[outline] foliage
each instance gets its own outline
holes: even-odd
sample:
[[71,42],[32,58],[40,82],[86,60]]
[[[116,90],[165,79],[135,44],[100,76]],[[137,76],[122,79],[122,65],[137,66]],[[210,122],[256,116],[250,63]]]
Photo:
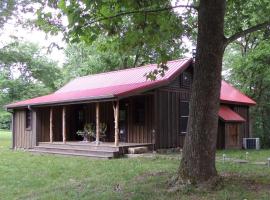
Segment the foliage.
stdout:
[[[104,1],[74,1],[68,2],[63,0],[58,2],[51,1],[51,7],[59,11],[55,15],[51,12],[46,12],[41,7],[38,13],[39,17],[36,23],[39,27],[48,32],[54,32],[60,21],[62,16],[67,16],[69,25],[64,30],[66,40],[70,42],[84,42],[89,45],[96,41],[100,41],[100,38],[105,39],[106,43],[102,50],[110,53],[115,52],[122,56],[122,63],[121,67],[125,68],[138,66],[145,63],[162,63],[169,59],[178,58],[186,51],[182,43],[182,36],[186,33],[181,23],[183,19],[170,9],[164,10],[161,12],[150,12],[134,13],[113,18],[109,17],[125,11],[147,9],[161,9],[170,5],[170,1],[165,0],[159,1],[136,1],[138,0],[116,2]],[[100,20],[98,19],[108,17],[108,20]],[[50,24],[51,30],[45,24]]]
[[11,114],[3,111],[0,111],[0,129],[4,129],[8,130],[12,127],[10,127],[11,123]]
[[24,20],[22,16],[26,13],[32,13],[37,5],[38,4],[42,4],[43,1],[41,0],[1,0],[0,3],[0,34],[3,29],[2,29],[5,25],[5,24],[11,20],[17,24],[23,25],[27,25],[27,23],[26,21],[22,21]]
[[76,134],[83,137],[84,139],[84,141],[88,141],[89,136],[92,137],[95,135],[95,125],[92,123],[88,123],[84,125],[84,129],[82,130],[77,131],[77,133]]
[[[56,68],[56,63],[48,60],[41,51],[37,45],[29,43],[20,43],[16,42],[8,45],[1,49],[0,52],[1,59],[0,62],[1,70],[4,74],[10,78],[15,78],[16,74],[26,82],[42,83],[45,86],[51,89],[56,89],[57,87],[55,80],[59,79],[60,70]],[[35,82],[34,81],[39,81]]]
[[[109,40],[101,39],[97,41],[92,43],[92,45],[89,45],[83,42],[79,43],[70,44],[65,51],[66,53],[67,60],[64,64],[63,69],[63,82],[65,83],[73,78],[97,73],[115,70],[128,67],[126,66],[132,66],[132,60],[133,60],[132,56],[126,56],[121,55],[117,50],[116,52],[113,44],[109,44]],[[104,50],[105,47],[108,50]]]
[[[261,1],[253,0],[248,1],[244,0],[240,0],[236,1],[232,0],[227,0],[227,13],[225,17],[225,31],[226,35],[231,35],[235,33],[249,28],[255,26],[264,22],[269,22],[269,15],[264,14],[270,12],[270,8],[269,1],[267,0],[259,0]],[[268,29],[264,29],[265,32]]]
[[[89,136],[95,138],[96,138],[96,127],[94,123],[87,123],[84,125],[84,129],[83,131],[81,130],[77,131],[77,135],[83,136],[84,137],[84,141]],[[105,123],[101,123],[100,122],[99,127],[100,138],[102,138],[106,136],[107,126]]]
[[29,43],[19,43],[15,42],[8,45],[0,49],[0,128],[8,129],[10,128],[11,116],[6,112],[2,110],[3,106],[11,102],[34,97],[46,94],[54,90],[58,87],[58,81],[61,73],[55,62],[50,61],[41,51],[36,45]]
[[259,44],[252,48],[249,48],[243,56],[241,49],[240,51],[238,46],[232,46],[230,51],[227,52],[225,59],[227,63],[229,72],[228,79],[235,85],[245,93],[255,100],[257,103],[256,107],[251,109],[251,121],[253,125],[253,135],[261,138],[262,143],[263,147],[270,147],[270,125],[269,121],[270,113],[270,105],[269,103],[270,93],[270,44],[269,40],[261,40]]

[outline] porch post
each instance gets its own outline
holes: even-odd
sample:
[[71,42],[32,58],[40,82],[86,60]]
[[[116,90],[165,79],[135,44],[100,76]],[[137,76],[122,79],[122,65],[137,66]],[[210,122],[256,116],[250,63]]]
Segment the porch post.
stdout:
[[66,108],[67,107],[63,106],[62,115],[62,133],[63,143],[66,143]]
[[54,142],[53,141],[53,109],[51,106],[50,111],[50,143]]
[[119,124],[118,126],[119,120],[119,100],[117,100],[115,105],[113,106],[114,112],[114,118],[115,122],[114,120],[115,126],[115,146],[118,146],[119,144]]
[[99,112],[99,102],[97,102],[96,105],[96,144],[98,145],[99,144],[100,134],[100,127]]

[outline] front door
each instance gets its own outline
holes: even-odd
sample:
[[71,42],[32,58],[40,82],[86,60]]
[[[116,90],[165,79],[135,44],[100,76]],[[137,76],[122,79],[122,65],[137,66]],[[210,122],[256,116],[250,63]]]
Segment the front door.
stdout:
[[227,146],[232,147],[238,147],[239,141],[239,132],[238,123],[230,123],[232,124],[227,124],[228,138],[228,142]]
[[127,107],[124,103],[124,105],[120,105],[119,114],[119,128],[120,142],[127,142],[127,132],[128,128],[127,123]]

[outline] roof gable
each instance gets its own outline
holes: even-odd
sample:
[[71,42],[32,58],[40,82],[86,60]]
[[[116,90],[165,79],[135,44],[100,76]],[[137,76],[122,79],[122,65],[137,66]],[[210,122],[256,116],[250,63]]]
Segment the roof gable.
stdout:
[[145,74],[149,73],[157,68],[157,64],[152,64],[144,66],[115,71],[108,72],[97,74],[76,78],[68,83],[54,93],[62,93],[82,90],[86,90],[100,88],[104,88],[113,86],[128,85],[132,84],[153,83],[171,79],[178,72],[182,71],[192,63],[192,59],[186,58],[182,59],[170,61],[167,62],[168,69],[163,77],[158,75],[155,81],[147,80]]

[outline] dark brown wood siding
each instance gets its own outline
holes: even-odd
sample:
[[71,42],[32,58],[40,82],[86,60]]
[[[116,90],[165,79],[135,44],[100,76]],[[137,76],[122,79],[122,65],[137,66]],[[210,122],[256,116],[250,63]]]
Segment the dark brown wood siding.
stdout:
[[[153,138],[152,138],[154,126],[154,96],[155,95],[151,94],[150,95],[146,94],[147,95],[143,95],[135,97],[131,97],[126,100],[126,102],[128,105],[128,114],[127,118],[128,124],[127,123],[128,129],[128,131],[127,142],[134,143],[152,143]],[[136,123],[135,121],[136,107],[136,101],[142,101],[144,104],[144,108],[145,110],[144,115],[144,122],[142,123]],[[120,103],[121,105],[121,100]]]
[[[37,119],[38,117],[37,124],[37,138],[38,142],[49,142],[49,116],[50,116],[49,112],[50,112],[49,108],[45,107],[46,108],[39,108],[37,111]],[[53,127],[54,131],[57,123],[53,123]]]
[[240,149],[242,146],[242,138],[240,128],[241,124],[236,122],[228,122],[226,123],[225,124],[225,149]]
[[[22,110],[14,110],[14,114],[13,129],[14,133],[13,134],[13,139],[14,145],[13,143],[14,148],[23,148],[25,149],[32,148],[35,144],[36,143],[35,138],[33,134],[36,133],[32,130],[34,130],[35,126],[33,123],[33,116],[32,118],[32,122],[31,129],[26,129],[26,110],[24,109]],[[35,122],[35,117],[34,119],[34,124]]]
[[250,131],[249,126],[250,122],[249,117],[249,108],[248,106],[236,105],[234,107],[233,105],[233,110],[246,120],[243,124],[242,122],[240,128],[241,136],[242,138],[247,137],[249,137],[249,129]]
[[[186,85],[182,86],[181,83],[182,78],[181,75],[178,77],[168,85],[164,87],[157,89],[157,108],[156,112],[157,118],[157,123],[156,127],[157,131],[156,142],[156,148],[170,148],[183,147],[185,135],[180,133],[180,101],[190,101],[190,91],[191,85],[189,86]],[[186,73],[193,73],[190,70]]]

